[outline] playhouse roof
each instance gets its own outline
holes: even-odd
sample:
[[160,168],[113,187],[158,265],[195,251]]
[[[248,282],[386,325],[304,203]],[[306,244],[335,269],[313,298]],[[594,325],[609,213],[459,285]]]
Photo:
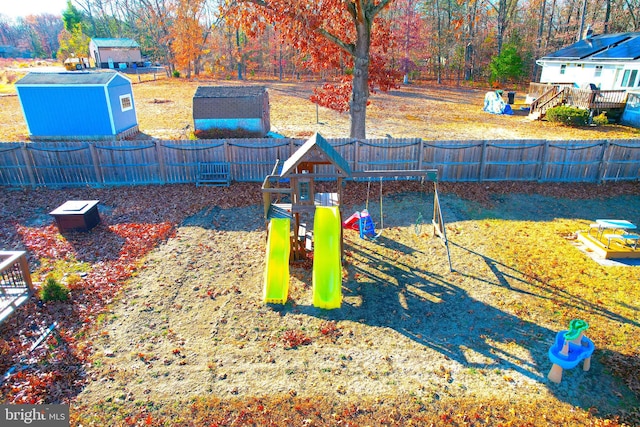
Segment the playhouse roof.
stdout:
[[102,48],[140,48],[139,44],[135,40],[126,38],[93,38],[92,41],[97,47]]
[[15,83],[18,85],[40,85],[44,86],[49,85],[77,85],[100,86],[106,85],[119,74],[113,71],[107,71],[105,72],[62,72],[58,73],[50,72],[31,72]]
[[640,33],[636,32],[628,32],[626,33],[604,34],[588,37],[541,58],[543,60],[551,61],[555,60],[562,61],[622,61],[635,60],[640,58]]
[[297,166],[304,161],[316,162],[327,161],[334,164],[340,174],[347,176],[351,176],[351,170],[347,162],[319,133],[315,133],[312,137],[307,140],[294,154],[285,161],[280,176],[284,177],[294,172]]

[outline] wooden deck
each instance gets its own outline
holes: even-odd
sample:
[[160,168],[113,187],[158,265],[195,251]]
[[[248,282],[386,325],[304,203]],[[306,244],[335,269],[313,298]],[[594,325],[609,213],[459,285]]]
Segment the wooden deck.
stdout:
[[627,90],[600,90],[582,89],[574,87],[570,84],[550,84],[530,83],[529,92],[529,96],[535,98],[531,105],[530,112],[531,118],[540,119],[543,117],[547,109],[563,104],[598,112],[605,110],[622,110],[626,107],[627,95]]

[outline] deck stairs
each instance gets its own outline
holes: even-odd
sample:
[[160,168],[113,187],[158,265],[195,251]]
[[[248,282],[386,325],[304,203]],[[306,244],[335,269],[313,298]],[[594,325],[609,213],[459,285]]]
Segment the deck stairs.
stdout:
[[531,105],[528,117],[531,120],[541,120],[545,115],[547,110],[566,103],[567,97],[566,91],[555,86],[553,86],[534,101]]

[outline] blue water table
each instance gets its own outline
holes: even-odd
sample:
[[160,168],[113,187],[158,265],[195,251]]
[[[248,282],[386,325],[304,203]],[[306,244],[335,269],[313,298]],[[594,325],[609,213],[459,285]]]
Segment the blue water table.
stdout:
[[587,372],[590,368],[590,360],[595,348],[594,343],[583,333],[588,329],[588,325],[586,321],[578,319],[573,319],[569,325],[569,330],[564,330],[557,333],[554,345],[549,349],[548,354],[553,365],[548,375],[548,379],[555,383],[560,383],[562,379],[562,374],[564,369],[571,369],[577,366],[584,359],[583,370]]

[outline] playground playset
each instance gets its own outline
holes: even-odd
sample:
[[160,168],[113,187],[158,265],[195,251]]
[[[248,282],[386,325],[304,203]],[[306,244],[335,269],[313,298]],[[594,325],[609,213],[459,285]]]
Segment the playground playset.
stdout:
[[[451,268],[448,244],[437,192],[437,169],[417,170],[353,171],[347,161],[317,132],[285,161],[277,161],[271,174],[264,179],[262,187],[265,220],[267,224],[267,241],[264,283],[264,302],[285,304],[288,298],[289,278],[289,263],[307,259],[307,253],[313,252],[312,290],[314,306],[325,309],[335,309],[341,306],[343,238],[343,228],[355,228],[360,231],[361,237],[376,238],[375,224],[368,212],[369,191],[371,179],[376,178],[380,180],[380,218],[382,226],[382,183],[384,178],[410,177],[432,181],[434,185],[434,215],[433,219],[434,233],[444,241]],[[368,179],[367,209],[355,213],[343,223],[340,205],[343,179]],[[336,182],[336,191],[328,193],[315,193],[317,179]],[[307,224],[312,224],[312,230],[307,229]]]
[[574,319],[569,323],[569,330],[564,330],[557,333],[554,343],[548,352],[549,358],[553,364],[547,378],[554,383],[560,383],[562,379],[563,370],[575,368],[584,359],[583,370],[587,372],[590,368],[590,360],[595,348],[594,343],[583,334],[588,328],[588,324],[584,320]]

